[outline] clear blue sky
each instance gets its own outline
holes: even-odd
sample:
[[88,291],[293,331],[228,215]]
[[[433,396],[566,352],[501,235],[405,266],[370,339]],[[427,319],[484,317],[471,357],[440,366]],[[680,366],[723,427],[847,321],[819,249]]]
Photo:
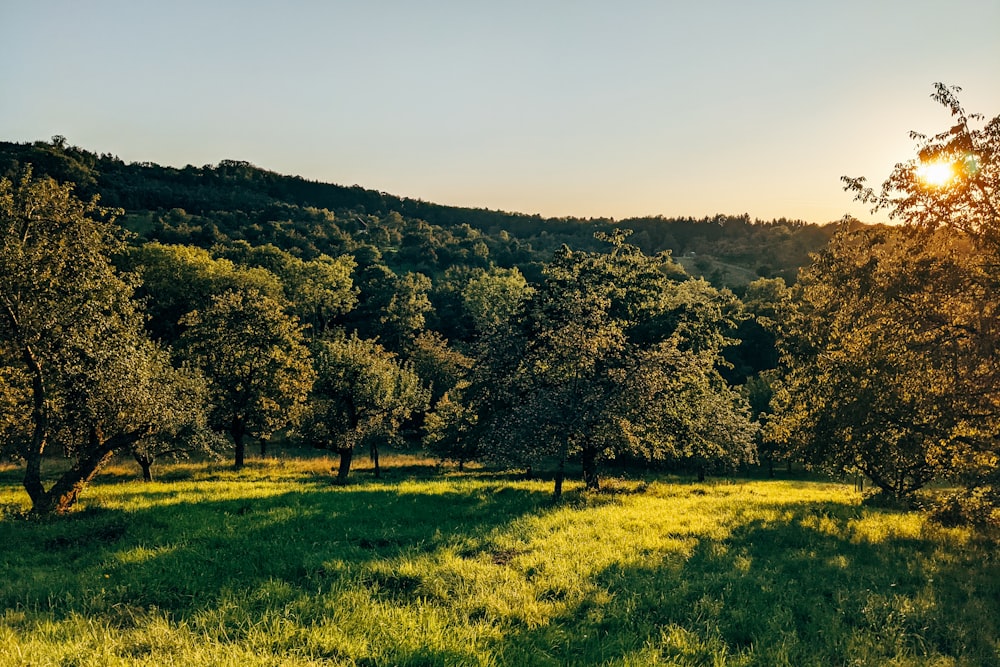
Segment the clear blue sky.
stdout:
[[963,86],[965,107],[991,117],[1000,113],[1000,0],[856,0],[548,1],[543,0],[297,1],[0,0],[0,140],[31,141],[64,134],[71,144],[132,160],[179,166],[240,158],[271,170],[437,202],[560,216],[711,215],[720,212],[827,222],[848,213],[871,219],[841,188],[840,175],[864,175],[880,183],[895,162],[912,157],[911,129],[933,133],[948,128],[949,116],[928,98],[936,81]]

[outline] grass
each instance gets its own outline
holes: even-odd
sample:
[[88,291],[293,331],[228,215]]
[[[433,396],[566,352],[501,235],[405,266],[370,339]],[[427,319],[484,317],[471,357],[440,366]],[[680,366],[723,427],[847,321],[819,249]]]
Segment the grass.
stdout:
[[563,503],[552,505],[548,482],[515,480],[479,469],[458,475],[413,456],[387,461],[387,479],[377,482],[362,468],[347,487],[330,485],[331,460],[320,458],[254,460],[239,474],[220,464],[178,464],[161,468],[159,483],[142,484],[127,464],[110,470],[84,492],[79,511],[55,520],[24,520],[16,515],[26,502],[14,469],[0,470],[0,505],[9,509],[0,523],[0,665],[1000,665],[1000,572],[996,544],[965,530],[935,527],[918,514],[865,507],[850,486],[808,481],[719,481],[701,484],[669,477],[609,481],[606,492],[594,495],[571,483]]

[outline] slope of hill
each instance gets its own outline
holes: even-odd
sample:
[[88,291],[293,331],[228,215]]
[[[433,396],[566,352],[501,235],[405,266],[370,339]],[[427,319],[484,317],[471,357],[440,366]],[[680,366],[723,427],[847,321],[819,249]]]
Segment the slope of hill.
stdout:
[[585,250],[599,249],[593,233],[619,227],[634,230],[633,241],[649,254],[668,250],[682,260],[688,271],[737,290],[755,276],[780,276],[792,281],[799,267],[808,262],[808,254],[826,245],[836,226],[810,224],[796,220],[755,221],[746,216],[717,215],[700,219],[655,217],[623,219],[544,218],[537,215],[441,205],[354,186],[328,184],[272,172],[241,161],[223,160],[216,165],[167,167],[148,162],[126,163],[111,154],[99,154],[69,145],[58,135],[49,142],[20,143],[0,142],[0,174],[10,176],[29,164],[35,172],[75,184],[81,196],[99,195],[103,204],[125,210],[124,224],[144,238],[209,247],[242,239],[252,244],[268,243],[303,256],[355,252],[359,246],[375,246],[395,268],[437,274],[456,264],[518,266],[531,277],[533,264],[544,261],[562,244]]

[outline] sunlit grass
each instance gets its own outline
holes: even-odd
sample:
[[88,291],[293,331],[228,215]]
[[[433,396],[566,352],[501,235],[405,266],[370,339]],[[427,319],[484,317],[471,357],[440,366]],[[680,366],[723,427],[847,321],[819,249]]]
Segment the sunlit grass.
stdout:
[[[936,528],[919,514],[868,508],[850,486],[818,482],[725,480],[699,484],[675,478],[609,479],[606,493],[593,494],[570,482],[563,503],[551,504],[551,482],[517,480],[484,469],[458,474],[419,457],[398,456],[387,462],[385,480],[377,481],[363,465],[347,487],[331,485],[332,460],[326,457],[258,459],[238,474],[222,462],[164,465],[158,483],[142,484],[126,461],[87,490],[77,513],[53,520],[0,519],[0,602],[0,665],[44,664],[357,665],[1000,665],[1000,574],[995,545],[965,530]],[[24,507],[26,501],[11,469],[0,471],[0,504]]]

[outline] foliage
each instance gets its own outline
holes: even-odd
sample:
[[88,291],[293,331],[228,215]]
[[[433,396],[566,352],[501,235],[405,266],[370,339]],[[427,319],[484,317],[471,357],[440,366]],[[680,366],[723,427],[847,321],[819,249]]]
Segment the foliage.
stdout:
[[[937,85],[933,98],[948,108],[957,122],[950,130],[930,138],[914,133],[919,143],[917,159],[898,164],[877,195],[859,179],[845,178],[849,190],[904,223],[904,227],[841,232],[800,279],[798,313],[790,322],[782,350],[790,372],[777,400],[781,413],[774,423],[774,433],[814,461],[826,463],[841,471],[860,470],[893,497],[905,496],[937,477],[953,477],[971,490],[981,488],[991,494],[1000,458],[1000,369],[996,364],[1000,302],[996,270],[1000,249],[998,239],[1000,116],[978,130],[971,125],[983,117],[966,114],[957,100],[958,89]],[[925,176],[932,163],[939,172],[935,180]]]
[[[937,83],[931,98],[948,109],[955,123],[950,129],[932,136],[911,132],[911,138],[918,142],[916,158],[897,164],[878,192],[867,186],[864,178],[844,177],[847,189],[855,192],[859,200],[872,204],[874,211],[888,210],[891,217],[911,226],[929,230],[945,227],[953,228],[967,235],[980,247],[995,253],[1000,251],[1000,115],[985,122],[984,115],[967,113],[959,101],[960,88]],[[927,165],[939,165],[951,173],[942,181],[929,182],[924,176]]]
[[368,445],[377,476],[380,476],[379,453],[379,440],[398,441],[398,429],[414,412],[426,409],[429,395],[410,364],[401,364],[396,356],[374,341],[353,336],[318,340],[314,343],[313,359],[317,378],[301,430],[306,441],[317,447],[336,451],[340,455],[339,482],[347,481],[354,449],[359,446]]
[[461,293],[464,307],[471,317],[477,331],[488,336],[497,330],[520,310],[525,300],[529,299],[534,291],[517,268],[510,269],[492,269],[468,280]]
[[409,273],[398,275],[385,265],[375,264],[363,269],[356,280],[360,291],[359,306],[348,320],[361,337],[375,339],[397,354],[408,353],[415,338],[425,327],[426,317],[433,308],[428,297],[432,281],[421,273]]
[[475,460],[481,456],[479,441],[475,435],[477,416],[472,407],[464,399],[464,394],[470,384],[464,380],[449,391],[444,393],[434,404],[433,410],[425,416],[423,443],[424,447],[442,461],[454,461],[458,466],[459,470],[463,470],[466,463]]
[[435,402],[465,379],[475,361],[454,348],[439,334],[433,331],[424,331],[417,335],[411,346],[410,359],[414,371],[430,391],[430,402]]
[[[50,179],[32,180],[28,172],[16,183],[0,179],[0,289],[0,356],[4,368],[0,393],[14,414],[3,419],[4,446],[16,448],[14,453],[25,461],[24,484],[36,513],[64,512],[75,503],[80,492],[116,451],[132,446],[139,440],[173,432],[199,421],[203,411],[195,381],[171,367],[168,352],[146,337],[128,277],[117,274],[110,261],[111,254],[121,249],[122,242],[109,218],[113,212],[77,200],[69,186],[60,186]],[[74,461],[47,490],[42,477],[43,456],[52,444]]]
[[214,428],[228,433],[235,443],[235,467],[243,467],[245,455],[245,435],[260,439],[270,438],[275,431],[295,423],[303,410],[314,376],[302,330],[295,318],[286,314],[277,301],[254,290],[229,292],[213,298],[210,307],[188,313],[179,322],[188,328],[181,337],[181,348],[185,356],[201,369],[208,381],[211,391],[211,423]]
[[487,455],[497,460],[529,464],[551,455],[561,462],[554,493],[561,493],[562,465],[572,456],[579,455],[588,487],[599,488],[598,461],[627,454],[650,460],[684,460],[703,472],[709,464],[752,460],[752,427],[740,397],[728,389],[716,371],[721,348],[729,342],[723,334],[728,298],[702,281],[674,282],[661,270],[668,257],[649,257],[624,242],[622,234],[606,237],[615,247],[611,254],[573,252],[564,247],[546,267],[546,281],[525,305],[522,316],[492,336],[471,393],[478,414],[477,425]]
[[213,257],[207,250],[185,245],[167,245],[156,242],[149,242],[129,249],[120,264],[141,274],[142,284],[136,293],[144,299],[150,318],[147,325],[156,339],[176,343],[181,333],[180,319],[189,312],[209,308],[213,298],[231,290],[254,290],[273,299],[282,299],[282,285],[276,276],[266,269],[240,266],[227,259]]
[[351,311],[356,305],[358,291],[353,287],[352,274],[356,264],[352,256],[344,255],[335,259],[322,254],[313,259],[303,260],[272,245],[252,246],[245,241],[239,241],[230,246],[219,249],[221,255],[242,266],[263,268],[277,276],[283,286],[285,300],[290,304],[292,311],[314,336],[322,336],[332,326],[335,319]]

